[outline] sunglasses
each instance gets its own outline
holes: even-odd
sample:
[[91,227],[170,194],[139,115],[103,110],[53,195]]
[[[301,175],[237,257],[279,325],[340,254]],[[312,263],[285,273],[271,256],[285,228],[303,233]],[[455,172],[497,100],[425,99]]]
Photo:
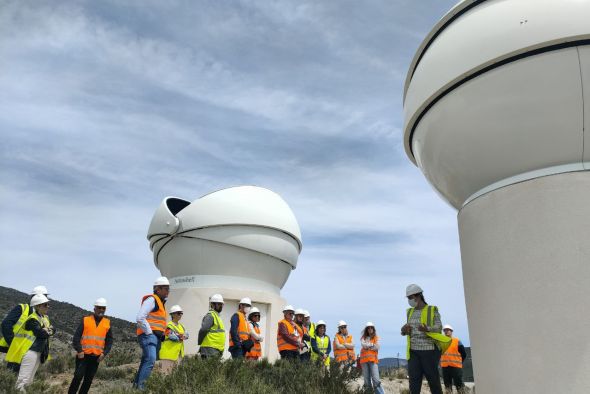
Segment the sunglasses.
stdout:
[[183,312],[175,312],[172,314],[183,315]]

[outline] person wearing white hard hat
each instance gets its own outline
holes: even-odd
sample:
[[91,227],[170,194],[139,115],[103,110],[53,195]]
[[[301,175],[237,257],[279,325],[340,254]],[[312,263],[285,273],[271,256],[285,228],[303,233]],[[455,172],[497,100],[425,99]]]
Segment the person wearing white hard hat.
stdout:
[[245,358],[251,360],[257,360],[261,359],[262,355],[262,348],[261,343],[264,339],[261,333],[260,325],[259,324],[261,316],[260,311],[257,307],[253,307],[248,315],[249,321],[250,339],[254,344],[250,351],[246,353]]
[[39,365],[44,363],[49,358],[49,338],[55,334],[55,330],[51,324],[47,315],[49,308],[49,300],[44,294],[36,294],[31,298],[30,305],[34,310],[32,314],[28,316],[25,322],[16,333],[7,353],[6,357],[6,361],[20,364],[20,368],[16,382],[16,390],[25,391],[25,387],[32,383]]
[[225,343],[226,335],[223,321],[219,314],[223,310],[224,301],[222,295],[218,294],[213,294],[209,299],[210,308],[207,314],[203,317],[201,327],[198,334],[199,353],[203,359],[213,357],[221,357],[225,348]]
[[324,367],[328,367],[330,364],[331,343],[330,339],[326,333],[326,324],[323,320],[319,320],[315,326],[315,331],[314,336],[311,337],[311,344],[312,350],[311,359],[318,362]]
[[279,353],[282,359],[297,360],[299,359],[299,351],[304,346],[302,342],[303,331],[294,323],[294,316],[295,310],[291,305],[287,305],[283,309],[284,318],[278,323],[277,336],[277,345]]
[[159,354],[161,344],[164,339],[165,335],[167,316],[165,305],[166,300],[169,294],[170,285],[169,280],[165,277],[159,277],[154,281],[153,288],[153,293],[143,296],[140,309],[136,317],[138,341],[142,350],[142,357],[134,382],[134,387],[141,390],[144,389],[145,382],[149,377]]
[[438,308],[427,304],[424,297],[422,288],[414,283],[406,287],[406,296],[410,307],[406,314],[406,323],[401,329],[401,335],[407,336],[407,354],[410,394],[419,394],[421,391],[423,375],[427,380],[432,394],[442,394],[442,390],[438,368],[441,355],[441,348],[449,345],[451,339],[441,334],[442,324]]
[[304,324],[307,328],[310,338],[312,338],[315,334],[315,323],[312,323],[310,314],[308,310],[304,310]]
[[453,327],[447,324],[443,326],[443,332],[447,337],[452,338],[450,347],[441,355],[441,366],[443,378],[446,393],[452,393],[452,386],[455,385],[458,393],[463,392],[464,388],[462,373],[463,362],[467,356],[464,346],[459,339],[453,336]]
[[338,331],[334,338],[333,344],[335,360],[337,363],[352,364],[356,359],[356,355],[354,349],[354,344],[352,335],[349,334],[347,328],[347,323],[341,319],[338,324]]
[[77,393],[86,394],[89,390],[100,363],[110,351],[113,341],[110,320],[105,317],[107,302],[105,298],[98,298],[94,303],[94,310],[93,314],[83,317],[73,337],[73,346],[76,351],[75,368],[73,379],[69,387],[68,394],[75,394]]
[[[17,305],[11,309],[2,321],[0,326],[2,337],[0,340],[0,353],[6,353],[8,350],[16,332],[17,332],[27,319],[33,312],[33,308],[30,308],[29,303],[23,303],[18,305]],[[48,292],[45,286],[40,285],[37,286],[29,293],[32,297],[37,294],[48,296]],[[7,368],[17,374],[21,364],[11,363],[7,363]]]
[[374,324],[371,322],[367,322],[361,334],[361,345],[360,360],[364,381],[364,386],[365,390],[372,390],[376,393],[380,394],[384,394],[384,390],[381,384],[379,375],[378,362],[379,362],[378,355],[380,344]]
[[238,311],[231,316],[230,323],[230,332],[229,351],[234,359],[239,358],[244,358],[245,354],[252,348],[253,343],[250,339],[250,334],[247,319],[247,315],[249,314],[251,307],[251,301],[248,297],[240,299],[238,306]]
[[180,322],[183,315],[183,310],[179,305],[175,305],[170,308],[170,313],[171,321],[168,322],[166,331],[165,332],[165,339],[162,344],[160,351],[160,357],[161,369],[164,374],[169,374],[175,366],[179,364],[184,356],[184,341],[189,338],[189,334]]
[[308,362],[311,360],[311,338],[308,329],[305,325],[305,310],[299,308],[295,310],[295,323],[300,329],[302,333],[302,338],[301,336],[303,346],[299,352],[299,357],[301,361]]

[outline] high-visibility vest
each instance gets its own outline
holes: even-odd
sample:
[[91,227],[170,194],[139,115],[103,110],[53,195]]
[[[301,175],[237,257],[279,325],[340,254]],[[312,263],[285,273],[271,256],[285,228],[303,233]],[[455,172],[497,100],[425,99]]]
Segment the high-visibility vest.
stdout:
[[[327,354],[327,352],[330,340],[328,336],[324,335],[323,337],[319,337],[317,334],[314,338],[315,338],[318,349],[320,351],[325,354]],[[314,351],[312,351],[311,356],[312,360],[318,360],[320,357],[320,355]],[[325,367],[330,365],[330,357],[327,357],[324,362]]]
[[223,353],[225,346],[225,332],[224,325],[222,320],[219,316],[214,310],[210,310],[208,313],[213,317],[214,323],[208,332],[200,346],[203,347],[208,347],[216,349]]
[[180,358],[184,357],[184,341],[173,341],[167,338],[171,331],[179,337],[185,333],[185,329],[183,325],[179,322],[177,326],[173,321],[167,323],[166,338],[162,343],[159,355],[161,360],[162,359],[177,361],[180,356]]
[[[255,339],[255,338],[250,335],[250,339],[254,342],[254,345],[248,353],[246,353],[246,358],[256,360],[262,357],[262,350],[261,343]],[[259,325],[257,324],[253,324],[253,328],[256,333],[256,334],[260,335],[261,331]]]
[[[427,336],[433,339],[433,343],[444,353],[450,344],[451,339],[445,335],[440,333],[430,332],[424,332]],[[427,326],[434,326],[434,315],[437,310],[436,306],[428,305],[421,310],[421,323]],[[406,356],[408,361],[410,358],[410,351],[411,339],[410,341],[411,334],[407,336],[407,349]],[[415,308],[408,308],[407,311],[407,322],[409,323],[410,319],[414,312]]]
[[110,319],[103,317],[97,327],[94,315],[90,315],[83,318],[83,331],[80,343],[84,354],[95,355],[100,356],[104,351],[107,332],[110,330]]
[[[378,364],[378,352],[379,351],[375,350],[366,349],[362,347],[361,346],[360,361],[361,364],[369,362],[374,362],[372,363]],[[379,338],[375,335],[374,337],[369,339],[372,344],[373,344],[377,343]]]
[[[286,350],[299,350],[298,346],[293,345],[285,341],[281,335],[279,335],[279,330],[277,330],[277,345],[279,352]],[[298,335],[300,341],[301,341],[302,333],[301,329],[295,324],[285,319],[284,319],[279,322],[279,327],[282,322],[286,326],[290,335]]]
[[309,331],[309,335],[312,339],[315,335],[315,323],[311,322],[310,325]]
[[40,317],[35,311],[32,314],[28,316],[24,323],[16,333],[5,358],[6,362],[10,362],[20,364],[25,354],[31,347],[35,341],[36,337],[31,330],[25,330],[26,322],[33,319],[38,321],[42,327],[50,327],[51,325],[48,317],[46,316]]
[[355,349],[338,349],[335,344],[352,344],[352,336],[347,334],[346,338],[339,334],[336,334],[334,341],[334,354],[336,362],[341,362],[352,361],[356,360],[356,356],[354,350]]
[[451,344],[444,354],[442,354],[441,359],[441,367],[447,367],[462,368],[462,358],[459,352],[459,338],[452,338]]
[[[160,331],[164,333],[166,329],[166,316],[167,318],[166,310],[164,305],[158,296],[154,294],[150,294],[142,297],[142,303],[149,297],[153,297],[156,303],[157,307],[156,312],[152,311],[148,314],[146,319],[152,331]],[[145,332],[138,326],[136,332],[138,336]]]
[[[249,339],[250,336],[248,324],[244,313],[238,311],[237,314],[239,318],[238,331],[238,336],[241,341],[245,341],[245,340]],[[231,347],[234,346],[234,343],[230,336],[229,346]]]
[[[29,304],[20,304],[21,312],[21,314],[17,322],[13,325],[12,330],[14,335],[22,326],[23,326],[29,315],[29,313],[30,309]],[[4,337],[0,338],[0,347],[8,347],[8,343]]]

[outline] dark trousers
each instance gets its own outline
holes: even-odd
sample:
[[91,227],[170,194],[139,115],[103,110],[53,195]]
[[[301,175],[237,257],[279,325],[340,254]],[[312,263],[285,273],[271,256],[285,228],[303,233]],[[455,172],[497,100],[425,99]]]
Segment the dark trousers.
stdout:
[[285,359],[298,360],[299,358],[299,352],[296,350],[284,350],[279,352],[281,357],[281,359]]
[[442,394],[442,390],[438,368],[441,354],[439,350],[410,350],[410,359],[408,362],[408,366],[410,393],[413,394],[419,394],[421,391],[422,381],[423,377],[426,377],[432,394]]
[[310,362],[311,357],[311,353],[309,352],[305,352],[307,353],[302,353],[299,357],[301,361],[306,362]]
[[[68,394],[75,394],[77,393],[86,394],[89,390],[99,365],[98,356],[85,354],[83,359],[76,357],[76,366],[73,379],[68,390]],[[80,387],[80,382],[82,382],[82,386]],[[78,391],[79,386],[81,390]]]
[[20,364],[11,362],[7,362],[6,366],[9,370],[18,375],[18,374],[20,370]]
[[462,368],[450,367],[443,367],[442,370],[444,386],[448,389],[451,389],[453,384],[454,384],[458,391],[464,386],[462,375]]
[[228,349],[233,359],[242,358],[244,358],[244,348],[243,350],[242,346],[233,346],[235,347],[231,347]]

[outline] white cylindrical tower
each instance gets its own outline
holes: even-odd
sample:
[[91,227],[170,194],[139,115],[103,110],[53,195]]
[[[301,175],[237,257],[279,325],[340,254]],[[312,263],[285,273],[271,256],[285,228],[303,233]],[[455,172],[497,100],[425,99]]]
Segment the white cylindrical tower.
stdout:
[[284,285],[291,271],[295,269],[302,246],[300,230],[294,214],[284,200],[274,192],[260,187],[245,186],[225,189],[204,196],[192,202],[173,197],[165,198],[152,219],[148,233],[155,264],[162,274],[170,279],[171,289],[168,305],[179,304],[186,310],[182,321],[192,335],[186,344],[187,354],[197,352],[197,336],[201,321],[208,309],[208,298],[215,293],[223,294],[225,304],[221,315],[229,333],[229,321],[232,314],[236,312],[240,298],[249,297],[261,313],[261,330],[266,339],[263,343],[263,356],[273,360],[278,357],[275,339],[278,321],[282,319],[282,309],[286,302],[280,296],[280,290]]
[[416,53],[406,79],[404,98],[406,152],[438,192],[458,211],[464,283],[477,389],[477,393],[586,393],[590,384],[590,349],[584,345],[590,318],[584,308],[590,297],[586,284],[590,276],[590,208],[586,197],[590,189],[590,139],[584,137],[590,127],[590,0],[473,0],[460,2],[433,28]]

